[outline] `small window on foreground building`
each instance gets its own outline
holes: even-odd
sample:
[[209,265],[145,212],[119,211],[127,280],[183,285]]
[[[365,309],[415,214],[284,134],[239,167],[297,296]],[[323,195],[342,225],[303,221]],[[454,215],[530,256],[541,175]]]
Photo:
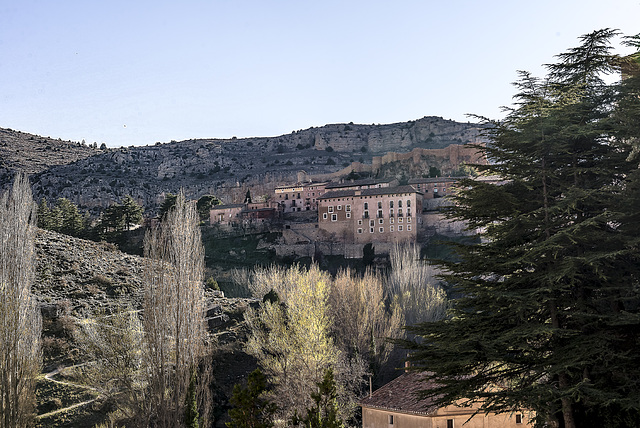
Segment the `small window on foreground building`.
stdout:
[[363,229],[362,228],[358,228],[357,231],[358,234],[362,234],[363,233]]
[[337,222],[337,214],[332,214],[331,221],[335,222],[336,220]]
[[518,424],[522,424],[522,414],[516,414],[515,417],[515,423]]
[[394,232],[394,226],[390,226],[390,232]]
[[328,217],[327,218],[327,213],[323,213],[323,218],[325,221]]
[[370,227],[370,233],[374,233],[374,227]]
[[363,223],[363,222],[360,218],[358,221],[358,225],[362,225]]
[[388,416],[389,425],[393,425],[394,423],[394,415],[388,415],[389,417]]
[[349,204],[348,203],[345,207],[345,211],[348,212],[352,211],[351,210],[351,205]]
[[337,208],[338,211],[342,210],[342,206],[340,205],[338,205]]
[[346,213],[346,217],[347,219],[351,218],[351,213],[349,212]]
[[447,419],[447,428],[454,428],[454,420],[452,419]]
[[331,213],[334,211],[334,207],[333,206],[329,206],[328,208],[328,212]]
[[384,227],[380,227],[379,229],[379,233],[384,233]]
[[398,230],[399,232],[403,231],[403,226],[401,225],[398,226]]

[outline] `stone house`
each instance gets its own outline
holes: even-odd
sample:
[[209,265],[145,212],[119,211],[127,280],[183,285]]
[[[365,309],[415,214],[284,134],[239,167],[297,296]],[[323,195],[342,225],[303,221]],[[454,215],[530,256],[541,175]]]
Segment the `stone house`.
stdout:
[[419,191],[423,193],[423,199],[430,199],[444,197],[455,192],[452,192],[456,184],[459,179],[454,177],[436,177],[434,178],[419,178],[411,179],[407,182]]
[[422,207],[422,194],[410,186],[406,185],[390,187],[379,187],[363,189],[352,188],[328,191],[318,199],[318,226],[325,239],[333,240],[346,243],[361,244],[373,242],[389,242],[416,241]]
[[361,400],[363,428],[516,428],[532,426],[529,412],[518,411],[511,413],[491,413],[487,414],[481,413],[475,414],[479,407],[477,404],[464,406],[460,404],[441,407],[436,406],[433,399],[418,399],[418,392],[429,388],[429,384],[424,381],[422,373],[414,372],[407,372],[383,386],[368,396]]
[[279,211],[285,213],[308,211],[317,211],[318,206],[317,199],[324,194],[326,183],[318,183],[311,182],[307,183],[298,183],[294,185],[282,186],[276,187],[274,191],[275,195],[274,199],[278,204]]
[[234,204],[220,205],[212,207],[210,211],[210,216],[209,220],[211,225],[217,224],[220,225],[238,225],[261,224],[271,221],[277,217],[277,211],[275,207],[268,203],[249,203],[247,204]]

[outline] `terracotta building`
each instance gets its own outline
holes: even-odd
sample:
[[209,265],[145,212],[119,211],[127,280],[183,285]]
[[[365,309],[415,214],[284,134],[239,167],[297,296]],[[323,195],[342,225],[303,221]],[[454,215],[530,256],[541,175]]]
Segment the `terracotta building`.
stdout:
[[422,209],[422,194],[411,186],[403,186],[336,190],[328,191],[318,199],[318,223],[320,231],[327,237],[331,237],[346,243],[355,243],[415,241],[417,237],[418,226]]
[[395,379],[361,400],[363,428],[520,428],[531,426],[529,412],[517,411],[512,413],[490,414],[479,413],[474,415],[479,406],[475,405],[466,406],[458,405],[451,405],[444,407],[439,407],[435,405],[432,399],[418,399],[418,392],[429,388],[429,384],[424,381],[421,374],[416,372],[407,372]]
[[316,211],[318,206],[317,199],[324,194],[326,183],[300,183],[293,185],[275,187],[275,201],[278,203],[280,211],[285,213],[305,211]]

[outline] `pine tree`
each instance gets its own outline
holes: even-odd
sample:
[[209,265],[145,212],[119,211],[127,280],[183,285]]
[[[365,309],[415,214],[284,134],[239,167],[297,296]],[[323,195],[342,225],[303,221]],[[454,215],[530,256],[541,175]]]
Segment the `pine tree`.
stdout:
[[471,228],[483,231],[480,245],[456,245],[460,263],[443,263],[450,273],[445,277],[460,298],[455,300],[449,317],[442,321],[421,324],[409,329],[422,337],[422,341],[406,345],[413,350],[412,359],[441,386],[428,393],[443,404],[463,398],[481,400],[484,411],[535,410],[538,425],[554,421],[567,428],[587,426],[640,426],[640,342],[640,302],[638,246],[630,237],[639,235],[637,228],[625,215],[625,202],[633,195],[629,178],[636,173],[638,162],[630,162],[631,145],[617,137],[615,114],[621,92],[602,81],[602,75],[613,71],[620,58],[610,52],[610,40],[618,33],[603,29],[581,37],[582,45],[558,56],[560,62],[549,66],[549,74],[543,81],[521,72],[517,102],[504,121],[491,124],[491,144],[483,149],[493,164],[481,168],[485,173],[499,175],[505,184],[497,185],[464,180],[450,216],[467,221]]
[[231,428],[269,428],[273,426],[272,418],[276,410],[276,406],[265,398],[265,393],[268,391],[266,378],[258,368],[249,375],[246,388],[242,388],[239,384],[234,385],[233,394],[230,401],[234,407],[228,411],[231,420],[226,425]]

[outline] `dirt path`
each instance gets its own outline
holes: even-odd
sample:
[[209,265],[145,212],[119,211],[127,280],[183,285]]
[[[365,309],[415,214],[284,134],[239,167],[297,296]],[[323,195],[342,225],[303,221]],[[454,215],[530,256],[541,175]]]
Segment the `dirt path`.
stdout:
[[[55,379],[52,377],[54,376],[64,369],[79,367],[87,363],[77,364],[77,365],[59,368],[44,375],[45,379],[63,385],[70,386],[87,390],[97,391],[97,389],[89,386],[74,383]],[[70,406],[52,411],[47,413],[36,416],[37,419],[45,418],[53,415],[71,410],[91,403],[95,401],[98,397],[78,403],[76,403]]]

